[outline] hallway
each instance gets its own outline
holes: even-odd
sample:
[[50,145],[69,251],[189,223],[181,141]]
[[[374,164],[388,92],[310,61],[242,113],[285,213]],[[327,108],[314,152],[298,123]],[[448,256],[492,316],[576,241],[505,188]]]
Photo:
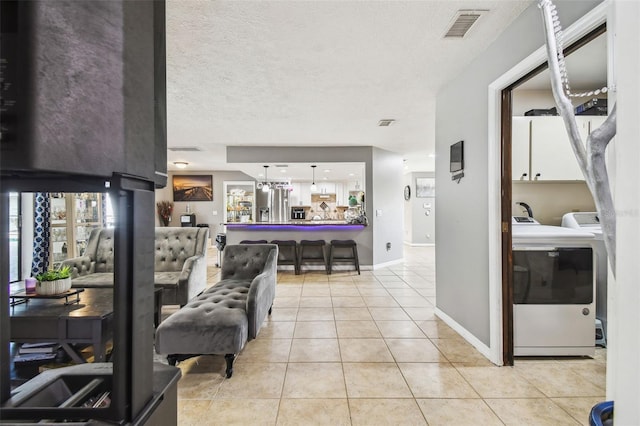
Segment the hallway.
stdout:
[[[426,425],[580,425],[588,425],[588,414],[591,407],[605,398],[606,349],[596,348],[596,358],[565,358],[517,359],[515,367],[495,367],[435,315],[435,247],[404,247],[404,263],[375,271],[339,272],[329,275],[315,271],[296,276],[292,271],[280,271],[273,313],[263,326],[257,339],[248,343],[237,359],[233,378],[224,380],[224,358],[220,356],[202,356],[179,363],[183,375],[178,388],[178,417],[180,425],[236,424],[241,425]],[[216,249],[210,249],[209,285],[217,282]]]

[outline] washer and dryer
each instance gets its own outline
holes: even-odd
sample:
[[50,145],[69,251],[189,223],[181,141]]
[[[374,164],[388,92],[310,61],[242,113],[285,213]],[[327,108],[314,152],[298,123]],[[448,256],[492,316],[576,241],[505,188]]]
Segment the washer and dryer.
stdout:
[[596,318],[600,320],[604,331],[603,343],[607,343],[604,338],[607,334],[607,287],[608,265],[608,258],[606,248],[604,242],[601,224],[597,212],[572,212],[564,215],[562,219],[562,226],[567,228],[583,230],[594,234],[594,246],[596,257]]
[[519,356],[593,356],[595,352],[594,326],[595,322],[595,287],[593,243],[595,234],[582,230],[563,227],[542,225],[531,217],[514,217],[512,221],[514,313],[514,355]]

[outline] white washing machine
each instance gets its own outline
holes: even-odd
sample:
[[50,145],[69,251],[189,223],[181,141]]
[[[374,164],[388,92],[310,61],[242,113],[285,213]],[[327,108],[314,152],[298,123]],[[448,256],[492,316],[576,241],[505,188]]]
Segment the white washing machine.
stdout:
[[608,265],[608,258],[604,242],[601,224],[597,212],[572,212],[564,215],[562,219],[562,226],[574,229],[578,229],[590,232],[594,234],[594,247],[596,255],[596,317],[601,321],[606,337],[607,333],[607,287]]
[[594,235],[583,230],[543,225],[531,218],[514,217],[512,223],[514,302],[514,356],[593,356],[595,351],[594,325],[595,321],[595,286],[593,245]]

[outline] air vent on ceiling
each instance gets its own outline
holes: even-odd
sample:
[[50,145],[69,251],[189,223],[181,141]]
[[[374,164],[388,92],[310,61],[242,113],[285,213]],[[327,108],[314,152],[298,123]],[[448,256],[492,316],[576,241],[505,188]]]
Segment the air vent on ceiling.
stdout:
[[169,147],[168,150],[174,152],[197,152],[201,151],[201,149],[197,147]]
[[387,127],[392,125],[395,121],[395,119],[383,119],[378,122],[378,126],[383,127]]
[[289,166],[285,164],[276,164],[275,167],[278,168],[286,168]]
[[463,38],[482,15],[488,11],[486,10],[459,10],[454,17],[450,26],[444,36],[444,38]]

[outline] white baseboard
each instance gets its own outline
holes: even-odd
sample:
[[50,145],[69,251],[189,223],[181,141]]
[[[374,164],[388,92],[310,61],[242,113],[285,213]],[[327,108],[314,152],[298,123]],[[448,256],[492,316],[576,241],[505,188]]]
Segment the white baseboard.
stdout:
[[424,247],[435,246],[435,243],[413,243],[406,241],[404,241],[404,244],[411,247]]
[[390,266],[394,266],[400,264],[404,262],[404,258],[401,258],[399,259],[383,263],[373,265],[373,270],[385,268]]
[[502,364],[500,360],[493,359],[493,352],[491,349],[462,326],[445,313],[436,307],[435,312],[436,316],[445,322],[449,326],[462,336],[465,340],[473,346],[484,356],[493,363],[500,366]]

